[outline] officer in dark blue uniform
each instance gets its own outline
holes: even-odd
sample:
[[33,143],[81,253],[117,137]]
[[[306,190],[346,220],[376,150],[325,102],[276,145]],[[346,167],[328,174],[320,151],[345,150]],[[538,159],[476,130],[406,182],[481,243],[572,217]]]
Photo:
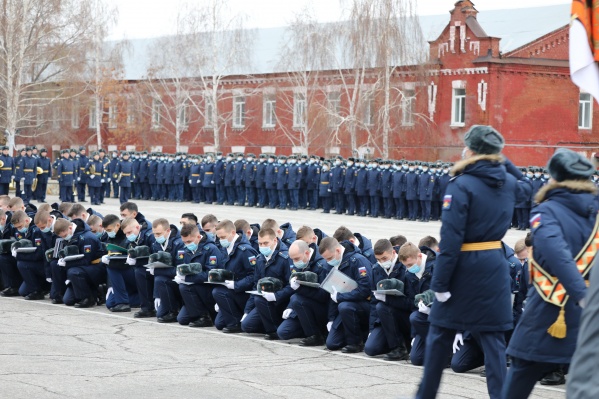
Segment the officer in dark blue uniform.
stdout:
[[214,174],[215,166],[212,155],[208,154],[205,160],[203,171],[203,175],[201,184],[203,188],[206,204],[212,204],[215,200],[215,196],[216,184]]
[[299,209],[306,209],[308,206],[308,192],[307,190],[308,156],[304,154],[299,157],[299,165],[302,171],[300,182],[299,194]]
[[370,162],[368,170],[368,176],[367,180],[368,188],[368,194],[370,198],[370,216],[375,218],[379,216],[380,201],[381,187],[381,181],[382,173],[378,163],[382,160],[377,159]]
[[381,196],[383,203],[383,218],[390,219],[394,214],[393,183],[393,170],[391,167],[393,161],[383,161],[381,176]]
[[33,181],[37,174],[37,159],[32,157],[32,147],[26,147],[26,154],[21,160],[21,167],[23,174],[24,179],[23,184],[24,191],[23,200],[26,204],[32,200],[33,196],[32,187]]
[[44,290],[47,286],[43,261],[46,248],[45,243],[42,239],[42,233],[34,224],[31,218],[24,211],[17,211],[12,214],[11,223],[18,232],[15,237],[19,241],[23,239],[30,240],[36,251],[29,253],[22,253],[13,250],[15,268],[22,278],[23,283],[19,288],[19,294],[29,300],[39,300],[44,299]]
[[172,183],[173,195],[168,197],[172,199],[170,201],[178,202],[182,202],[184,194],[184,181],[186,173],[186,164],[183,162],[181,153],[177,153],[174,160],[172,174],[173,178]]
[[0,167],[0,195],[8,195],[9,191],[9,186],[12,179],[15,173],[15,169],[14,158],[7,154],[9,149],[6,145],[1,147],[2,153],[0,156],[0,161],[2,161],[2,165]]
[[413,221],[417,220],[418,212],[418,203],[419,199],[418,192],[419,194],[418,187],[419,177],[415,170],[415,162],[409,162],[409,166],[408,171],[405,175],[406,195],[406,199],[408,206],[408,220]]
[[435,198],[439,198],[433,201],[432,211],[431,212],[432,220],[439,220],[441,216],[443,199],[448,184],[450,180],[449,171],[449,164],[443,164],[438,170],[436,179],[435,184]]
[[288,200],[287,182],[288,178],[288,166],[286,165],[287,157],[285,156],[279,156],[279,163],[277,167],[277,187],[279,202],[278,209],[286,209]]
[[256,190],[255,185],[256,165],[255,156],[252,152],[246,156],[246,162],[244,166],[244,171],[243,182],[245,186],[245,198],[247,198],[247,207],[254,207],[256,203]]
[[162,153],[157,164],[156,180],[157,190],[157,197],[154,199],[157,201],[166,201],[166,187],[165,182],[166,178],[165,174],[167,159],[167,157]]
[[150,200],[156,201],[158,195],[157,176],[158,162],[158,157],[155,153],[151,153],[149,158],[148,167],[148,182],[150,189]]
[[58,164],[57,169],[57,174],[59,182],[60,192],[60,200],[63,202],[73,202],[73,186],[75,169],[75,165],[73,161],[69,157],[69,151],[70,150],[66,149],[61,151],[63,157]]
[[224,179],[225,199],[227,205],[234,205],[236,201],[235,171],[236,164],[233,153],[229,153],[225,159],[224,170]]
[[110,193],[112,176],[109,172],[110,159],[106,156],[106,152],[102,147],[98,151],[99,155],[99,159],[103,166],[103,172],[105,177],[102,183],[102,188],[100,191],[100,203],[104,204],[104,197],[110,197]]
[[392,167],[392,194],[394,205],[395,214],[392,216],[396,219],[401,220],[403,211],[404,211],[402,201],[402,194],[403,176],[404,174],[401,168],[402,168],[401,161],[397,161]]
[[319,164],[319,160],[317,156],[312,156],[308,162],[308,168],[306,180],[306,185],[308,201],[310,210],[316,210],[319,206],[319,193],[321,165]]
[[223,205],[226,200],[226,192],[224,183],[225,175],[225,163],[222,152],[216,152],[216,160],[214,168],[214,176],[216,196],[216,201],[218,205]]
[[418,192],[421,208],[421,215],[420,222],[429,222],[431,215],[431,206],[433,194],[435,183],[435,178],[429,171],[429,167],[428,163],[423,165],[422,173],[418,177]]
[[40,151],[40,156],[37,160],[37,165],[36,169],[41,167],[41,173],[37,174],[37,186],[35,191],[34,196],[40,204],[45,202],[47,187],[48,180],[51,173],[51,162],[49,158],[47,158],[47,151],[44,147]]
[[327,327],[329,334],[326,340],[326,347],[330,350],[337,350],[342,348],[343,353],[356,353],[361,351],[368,334],[369,310],[370,312],[369,301],[371,294],[370,277],[371,273],[371,263],[362,256],[353,244],[347,241],[340,243],[332,237],[326,237],[320,243],[319,250],[324,259],[331,267],[335,268],[357,282],[358,287],[350,292],[339,292],[333,290],[330,302]]
[[22,160],[26,155],[26,151],[25,147],[19,151],[14,159],[15,163],[15,179],[14,177],[15,185],[15,196],[20,198],[23,196],[23,192],[22,185],[24,180],[22,164]]
[[355,215],[356,211],[356,201],[355,188],[357,173],[357,169],[354,165],[354,158],[351,157],[347,159],[345,171],[343,187],[343,191],[345,199],[347,206],[347,214],[351,216]]
[[92,205],[101,205],[100,200],[100,193],[102,189],[103,181],[105,178],[103,165],[99,158],[99,152],[92,152],[92,159],[88,163],[84,171],[87,176],[88,186]]
[[240,206],[244,206],[245,204],[246,195],[244,182],[245,176],[245,166],[246,162],[244,159],[244,153],[237,153],[237,160],[235,164],[235,177],[236,199],[236,205]]
[[257,198],[257,206],[261,208],[265,207],[268,201],[268,194],[265,181],[267,164],[266,161],[266,155],[260,153],[258,163],[256,164],[255,179],[255,186]]
[[129,201],[131,193],[132,164],[129,160],[130,155],[129,152],[122,152],[122,160],[118,164],[115,171],[113,178],[118,180],[120,191],[120,203],[122,204]]
[[267,204],[270,209],[273,209],[277,207],[278,201],[277,183],[278,165],[276,162],[276,157],[273,155],[268,155],[265,168],[265,172],[264,181],[265,189],[267,193]]
[[[284,320],[277,330],[277,334],[280,339],[286,340],[296,338],[305,338],[300,341],[300,346],[318,346],[324,344],[324,336],[326,332],[326,326],[330,296],[323,288],[301,285],[292,278],[290,282],[290,288],[294,291],[292,295],[286,310],[283,315]],[[330,266],[323,259],[314,243],[309,245],[305,241],[299,240],[291,244],[289,248],[289,258],[292,263],[290,266],[291,272],[310,272],[317,274],[318,284],[322,283],[330,270]]]
[[298,210],[299,206],[299,190],[301,185],[301,181],[302,177],[303,167],[297,164],[297,157],[294,155],[289,157],[288,164],[288,173],[287,182],[289,197],[290,210]]
[[368,177],[369,173],[366,167],[365,160],[361,159],[359,162],[357,172],[355,185],[356,189],[356,194],[358,198],[358,215],[363,217],[367,215],[369,208],[369,202]]
[[142,151],[141,156],[139,170],[140,198],[146,200],[148,200],[151,196],[151,192],[149,184],[149,164],[148,155],[147,151]]
[[[586,303],[589,273],[598,243],[597,234],[599,230],[597,215],[599,204],[596,186],[589,180],[595,171],[592,163],[579,154],[567,149],[558,149],[547,164],[552,180],[536,194],[536,201],[539,205],[532,210],[531,223],[533,258],[529,264],[534,288],[529,291],[525,309],[512,336],[507,352],[513,358],[502,394],[502,398],[527,398],[538,380],[561,364],[569,364],[576,349],[582,310]],[[572,395],[578,387],[583,388],[585,380],[596,378],[592,370],[596,364],[596,358],[590,358],[592,363],[580,369],[571,370],[568,389],[569,398],[588,398],[583,392]],[[580,338],[587,338],[581,333]]]
[[332,200],[334,203],[336,214],[341,214],[345,212],[345,196],[344,189],[345,175],[346,171],[343,162],[343,157],[337,156],[334,161],[331,171],[330,187],[332,196]]
[[139,199],[139,195],[140,191],[139,189],[140,185],[139,182],[140,182],[139,178],[140,160],[139,153],[135,151],[131,151],[130,160],[132,167],[131,189],[131,193],[130,197],[134,199]]
[[117,180],[111,177],[114,176],[119,159],[117,151],[113,151],[112,156],[109,162],[108,166],[108,170],[109,174],[108,175],[111,180],[112,186],[112,198],[119,198],[119,186]]
[[481,344],[485,357],[488,390],[491,398],[498,398],[506,376],[505,349],[505,332],[513,327],[511,304],[510,277],[505,271],[506,259],[500,242],[509,227],[515,202],[529,195],[531,187],[514,165],[500,154],[505,140],[496,130],[488,126],[473,126],[464,136],[465,146],[462,161],[454,166],[453,172],[455,176],[448,186],[444,199],[441,233],[441,250],[436,260],[436,267],[431,286],[436,298],[429,315],[430,327],[426,342],[425,371],[416,398],[433,398],[438,390],[442,373],[451,352],[452,342],[457,346],[460,331],[470,331]]
[[191,165],[189,168],[189,182],[190,188],[192,192],[192,202],[198,204],[200,203],[200,185],[201,187],[200,172],[201,166],[198,158],[193,156]]
[[325,161],[322,166],[321,171],[319,175],[320,177],[319,196],[323,209],[322,213],[330,213],[331,204],[332,196],[330,185],[330,181],[332,178],[332,173],[330,170],[330,163]]
[[174,184],[174,156],[171,154],[166,154],[166,159],[164,167],[164,201],[169,201],[173,202],[174,200],[175,189]]
[[84,146],[79,146],[79,156],[77,162],[77,177],[76,182],[78,202],[85,202],[85,187],[87,183],[85,171],[89,161],[88,157],[86,155],[86,150]]

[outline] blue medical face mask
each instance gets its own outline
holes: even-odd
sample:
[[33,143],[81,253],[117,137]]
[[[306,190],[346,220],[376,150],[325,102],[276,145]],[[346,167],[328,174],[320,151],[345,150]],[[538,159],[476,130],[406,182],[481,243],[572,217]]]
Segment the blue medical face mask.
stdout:
[[271,249],[268,245],[267,247],[259,247],[259,249],[260,253],[266,257],[270,256],[273,252],[272,247]]
[[208,239],[214,241],[215,239],[215,235],[214,233],[206,232],[206,235]]
[[107,236],[110,238],[115,238],[116,234],[116,232],[107,232]]
[[51,231],[51,227],[49,226],[41,230],[43,233],[47,233]]
[[96,232],[95,234],[97,238],[101,238],[103,234],[103,232]]
[[70,234],[64,237],[65,242],[66,241],[70,241],[73,237],[73,234]]
[[24,227],[18,230],[18,232],[22,234],[26,234],[28,230],[28,227]]
[[339,259],[333,258],[333,259],[327,262],[331,267],[337,267],[339,266],[341,262],[341,258]]
[[137,235],[135,234],[131,234],[126,237],[129,242],[133,242],[137,239]]
[[164,236],[160,236],[155,238],[156,242],[160,244],[164,244],[166,241],[166,237]]
[[197,244],[192,242],[193,243],[187,244],[186,243],[186,247],[189,251],[194,252],[198,249],[198,245]]
[[225,239],[220,239],[219,242],[222,248],[228,248],[230,246],[231,242],[229,240]]
[[421,268],[420,265],[416,264],[408,268],[408,272],[415,274],[420,272]]

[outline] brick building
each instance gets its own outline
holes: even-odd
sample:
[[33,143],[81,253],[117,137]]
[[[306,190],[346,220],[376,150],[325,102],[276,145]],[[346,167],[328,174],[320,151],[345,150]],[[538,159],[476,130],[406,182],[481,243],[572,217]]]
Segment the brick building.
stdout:
[[[283,36],[284,28],[262,31],[256,51],[261,63],[256,69],[226,76],[218,89],[222,94],[217,106],[223,118],[219,123],[218,149],[222,151],[271,152],[282,154],[305,151],[322,155],[339,153],[344,156],[379,157],[387,152],[392,159],[456,160],[461,152],[463,135],[472,124],[489,124],[497,128],[507,139],[506,153],[519,165],[544,165],[557,146],[564,146],[589,154],[599,148],[599,130],[592,123],[597,110],[589,94],[580,91],[570,80],[568,62],[569,5],[493,11],[479,14],[470,0],[461,0],[455,4],[449,15],[420,17],[420,26],[429,43],[429,58],[425,66],[402,65],[395,68],[391,80],[394,106],[389,108],[389,132],[386,145],[382,126],[378,117],[383,101],[381,93],[369,88],[377,86],[375,69],[368,71],[359,86],[361,101],[351,103],[352,94],[358,89],[351,70],[325,70],[318,73],[282,72],[268,66],[268,58],[276,56],[272,40]],[[120,149],[133,145],[138,150],[158,148],[165,152],[174,152],[176,148],[175,131],[179,132],[179,147],[193,153],[201,153],[215,150],[215,138],[209,103],[197,92],[195,106],[174,104],[174,100],[156,100],[147,95],[143,111],[131,116],[130,92],[142,82],[139,63],[144,63],[144,48],[148,42],[133,41],[135,52],[128,60],[127,82],[118,93],[105,99],[103,118],[95,118],[92,107],[75,107],[71,112],[71,122],[64,128],[70,133],[50,144],[66,146],[72,144],[94,144],[95,123],[101,123],[103,146],[113,145]],[[297,85],[300,78],[308,82],[304,88]],[[134,128],[128,124],[136,120]]]

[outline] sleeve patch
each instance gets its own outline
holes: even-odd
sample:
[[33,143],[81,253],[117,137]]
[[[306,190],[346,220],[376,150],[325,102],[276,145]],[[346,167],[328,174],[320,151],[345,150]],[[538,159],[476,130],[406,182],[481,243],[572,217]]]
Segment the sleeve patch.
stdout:
[[450,210],[451,208],[452,199],[452,195],[445,195],[443,201],[443,210]]
[[365,267],[360,267],[358,270],[361,277],[363,277],[367,275],[367,272]]
[[37,247],[41,246],[41,238],[35,238],[35,246]]
[[180,259],[184,259],[185,250],[181,250],[177,252],[177,258]]
[[253,266],[255,266],[257,261],[256,262],[256,258],[255,256],[252,256],[248,257],[248,259],[249,263]]
[[85,245],[84,248],[84,253],[90,253],[91,251],[91,245]]
[[217,257],[215,256],[210,256],[209,259],[209,264],[211,265],[215,265],[217,261]]
[[530,220],[530,225],[533,230],[537,228],[541,225],[541,214],[535,214]]

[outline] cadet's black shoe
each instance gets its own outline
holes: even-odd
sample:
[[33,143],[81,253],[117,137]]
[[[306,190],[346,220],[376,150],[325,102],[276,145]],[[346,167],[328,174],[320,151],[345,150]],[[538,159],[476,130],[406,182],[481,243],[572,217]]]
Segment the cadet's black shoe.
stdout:
[[158,317],[157,320],[160,323],[169,323],[176,322],[177,320],[177,313],[175,312],[170,312],[165,315],[161,317]]
[[404,348],[398,347],[385,355],[384,358],[385,360],[392,361],[408,360],[409,359],[409,355],[406,349]]
[[547,375],[540,381],[541,385],[562,385],[566,382],[564,374],[562,370],[561,369],[556,371],[555,371]]
[[273,333],[268,333],[264,335],[264,339],[267,340],[278,340],[279,338],[276,332],[271,332]]
[[130,312],[131,310],[131,309],[130,305],[126,304],[119,304],[109,309],[112,312]]
[[204,317],[201,317],[197,320],[190,322],[189,325],[191,327],[212,327],[213,323],[210,317],[206,316],[202,316]]
[[351,345],[351,344],[342,348],[342,353],[357,353],[362,351],[362,345]]
[[82,300],[74,305],[75,308],[88,308],[94,306],[96,302],[95,299],[96,298],[86,298]]
[[222,331],[225,333],[238,333],[242,332],[240,324],[236,324],[234,325],[225,327]]
[[486,378],[486,369],[482,369],[479,374],[480,377],[482,377]]
[[9,287],[0,292],[0,296],[6,297],[10,297],[17,296],[19,295],[18,290],[18,289],[10,287]]
[[52,304],[63,304],[63,302],[62,297],[57,297],[52,299]]
[[156,311],[152,309],[153,310],[146,310],[142,309],[134,313],[134,318],[147,318],[156,317]]
[[45,296],[43,292],[34,291],[36,292],[33,292],[24,297],[25,300],[42,300],[46,297]]
[[300,346],[320,346],[324,345],[325,341],[323,336],[321,335],[312,335],[301,340],[299,343]]

